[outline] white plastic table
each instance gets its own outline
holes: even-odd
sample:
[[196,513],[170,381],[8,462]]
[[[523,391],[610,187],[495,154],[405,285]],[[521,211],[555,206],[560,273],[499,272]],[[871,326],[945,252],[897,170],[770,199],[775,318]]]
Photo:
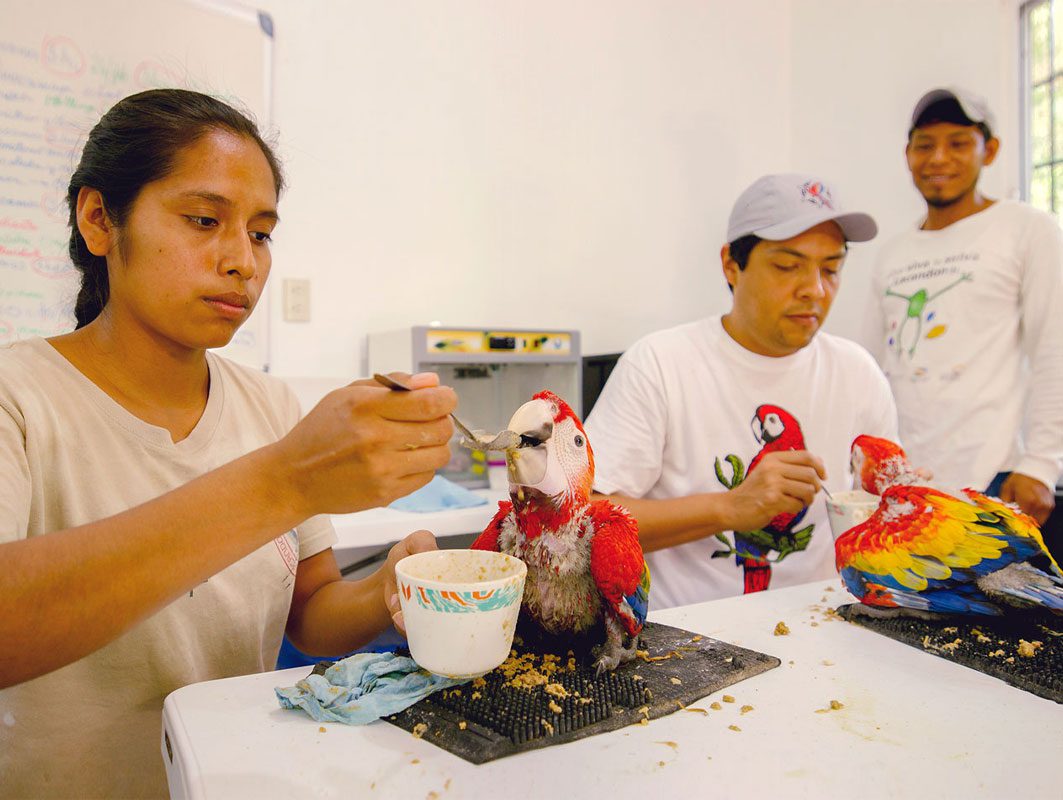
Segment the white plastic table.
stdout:
[[332,520],[339,540],[333,549],[340,551],[376,546],[383,546],[400,540],[413,531],[424,528],[432,531],[437,537],[481,532],[498,510],[498,500],[505,498],[507,493],[488,489],[474,490],[474,493],[488,500],[487,504],[465,508],[423,513],[400,511],[386,507],[373,509],[349,514],[332,515]]
[[[1063,748],[1063,707],[981,674],[824,614],[820,609],[849,601],[837,581],[823,582],[652,613],[651,619],[775,655],[782,665],[692,704],[704,709],[727,693],[737,700],[707,714],[678,712],[653,721],[475,766],[384,721],[360,727],[316,723],[302,712],[281,710],[272,689],[293,684],[309,671],[303,668],[190,685],[166,699],[163,726],[174,756],[164,757],[174,798],[465,798],[546,798],[813,797],[1056,798],[1063,797],[1057,775]],[[773,635],[778,621],[788,624],[790,635]],[[845,707],[821,714],[835,699]]]

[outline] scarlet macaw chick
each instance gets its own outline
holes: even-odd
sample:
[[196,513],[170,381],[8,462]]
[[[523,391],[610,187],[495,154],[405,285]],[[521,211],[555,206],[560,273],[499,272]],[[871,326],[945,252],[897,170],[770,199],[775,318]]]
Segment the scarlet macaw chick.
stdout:
[[[882,495],[879,507],[871,517],[839,537],[835,543],[836,565],[847,588],[873,616],[903,615],[933,617],[940,613],[1001,615],[1005,606],[1026,607],[1039,606],[1063,614],[1063,573],[1045,546],[1036,522],[1017,508],[968,488],[961,491],[963,499],[929,485],[910,464],[899,445],[884,439],[861,435],[852,443],[851,456],[853,470],[865,491]],[[1038,556],[1045,558],[1050,574],[1028,563]]]
[[647,615],[650,577],[638,537],[636,521],[623,509],[605,500],[590,502],[594,470],[593,454],[581,422],[566,403],[551,392],[543,391],[516,410],[508,426],[516,445],[505,450],[511,500],[500,502],[498,513],[471,547],[508,553],[528,564],[522,611],[550,634],[570,635],[593,634],[595,626],[604,626],[604,640],[593,650],[599,674],[635,657],[636,645]]

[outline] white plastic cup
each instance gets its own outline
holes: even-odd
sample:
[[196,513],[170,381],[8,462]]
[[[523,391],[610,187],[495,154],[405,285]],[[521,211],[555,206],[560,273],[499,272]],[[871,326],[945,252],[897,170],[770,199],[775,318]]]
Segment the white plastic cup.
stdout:
[[496,552],[473,550],[439,550],[410,555],[396,564],[396,580],[411,655],[420,666],[434,673],[453,678],[474,678],[491,671],[508,657],[521,604],[527,567],[520,559]]
[[833,537],[836,541],[841,535],[867,519],[877,510],[880,500],[880,496],[858,489],[849,491],[833,493],[833,498],[829,497],[825,498],[829,522]]

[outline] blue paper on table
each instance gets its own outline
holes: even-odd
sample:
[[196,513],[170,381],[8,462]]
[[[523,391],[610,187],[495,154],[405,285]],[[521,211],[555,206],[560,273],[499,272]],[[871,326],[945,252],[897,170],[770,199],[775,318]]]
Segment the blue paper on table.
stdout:
[[292,687],[274,689],[281,706],[286,709],[301,708],[315,720],[321,722],[329,721],[350,724],[366,724],[382,717],[399,712],[439,690],[466,683],[470,679],[453,679],[433,674],[423,669],[411,658],[390,653],[358,653],[335,663],[323,675],[312,674]]
[[414,492],[391,503],[389,508],[402,511],[426,513],[443,510],[465,508],[488,504],[488,500],[473,492],[452,482],[437,474],[429,483]]

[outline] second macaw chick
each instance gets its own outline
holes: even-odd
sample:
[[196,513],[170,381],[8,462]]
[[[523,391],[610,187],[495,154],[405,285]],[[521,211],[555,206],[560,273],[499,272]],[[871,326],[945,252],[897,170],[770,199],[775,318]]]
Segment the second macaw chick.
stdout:
[[499,503],[498,513],[471,547],[508,553],[528,564],[522,611],[551,635],[593,635],[596,626],[604,626],[604,639],[593,651],[599,674],[635,657],[637,641],[647,615],[650,578],[638,537],[636,522],[625,510],[607,501],[590,501],[594,471],[593,454],[582,424],[565,401],[545,390],[516,410],[508,425],[516,445],[505,450],[511,499]]
[[[929,485],[910,464],[899,445],[877,437],[860,436],[853,442],[851,453],[853,471],[865,491],[882,495],[879,507],[871,517],[836,539],[836,565],[846,586],[872,616],[958,614],[1001,615],[1006,606],[1025,607],[1039,606],[1063,613],[1063,573],[1045,546],[1036,522],[1018,509],[968,488],[961,491],[964,499]],[[1034,557],[1046,562],[1050,574],[1029,563]]]

